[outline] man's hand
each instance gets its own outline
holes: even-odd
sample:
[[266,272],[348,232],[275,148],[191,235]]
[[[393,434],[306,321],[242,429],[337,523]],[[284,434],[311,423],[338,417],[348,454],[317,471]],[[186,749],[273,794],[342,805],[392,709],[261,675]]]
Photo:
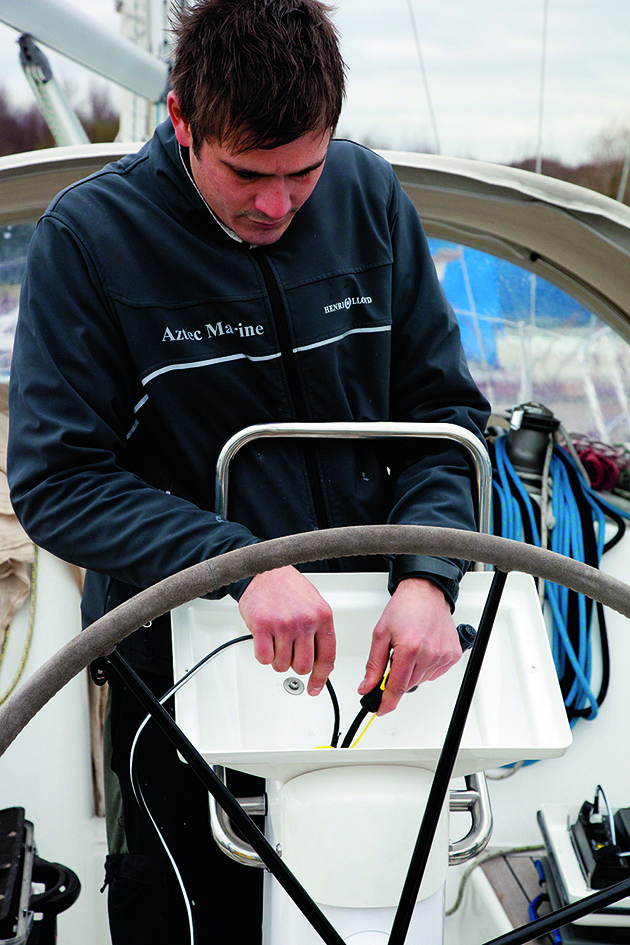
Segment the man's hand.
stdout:
[[311,673],[307,687],[308,694],[315,696],[320,692],[334,666],[336,641],[331,608],[308,579],[292,566],[288,566],[259,574],[254,577],[240,598],[239,611],[254,638],[255,656],[260,663],[273,666],[277,672],[286,672],[291,666],[297,675]]
[[393,710],[406,692],[420,683],[438,678],[458,661],[462,652],[458,634],[451,616],[450,607],[441,591],[429,581],[418,578],[402,579],[387,605],[374,631],[364,679],[359,687],[359,693],[363,695],[378,685],[386,669],[391,651],[391,665],[378,715],[383,715]]

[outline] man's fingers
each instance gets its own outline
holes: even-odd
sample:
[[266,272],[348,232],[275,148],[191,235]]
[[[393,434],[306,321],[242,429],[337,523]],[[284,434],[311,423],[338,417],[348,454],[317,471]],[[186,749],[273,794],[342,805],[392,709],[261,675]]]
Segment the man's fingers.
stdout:
[[320,630],[315,637],[315,658],[312,672],[307,685],[307,690],[310,695],[317,696],[321,691],[334,667],[336,651],[336,639],[331,617],[329,628]]
[[390,669],[386,680],[382,699],[377,714],[384,715],[396,708],[401,699],[414,684],[415,654],[411,653],[407,654],[395,649],[392,653]]
[[286,567],[262,573],[253,579],[239,601],[239,609],[254,638],[256,659],[264,665],[271,665],[277,672],[287,672],[291,667],[297,675],[312,674],[308,686],[309,692],[316,694],[322,689],[334,665],[335,651],[335,639],[332,610],[308,579],[294,568]]
[[[296,639],[289,635],[276,632],[273,637],[274,653],[274,658],[271,665],[276,672],[286,673],[291,667],[299,675],[303,674],[308,671],[312,663],[313,651],[312,638],[309,636]],[[301,667],[307,666],[306,670]]]
[[377,714],[383,715],[395,708],[404,694],[419,684],[437,679],[444,674],[457,662],[461,655],[461,648],[458,643],[457,647],[451,649],[446,647],[439,652],[432,651],[430,647],[426,650],[405,652],[401,649],[395,648],[392,653],[392,659],[390,672],[388,676],[381,705]]
[[380,632],[379,624],[372,635],[372,642],[366,665],[365,675],[357,690],[362,696],[371,691],[374,687],[380,683],[385,672],[389,661],[391,639],[389,634]]
[[262,632],[253,633],[254,645],[254,655],[257,661],[264,665],[272,665],[275,656],[273,636],[269,633]]

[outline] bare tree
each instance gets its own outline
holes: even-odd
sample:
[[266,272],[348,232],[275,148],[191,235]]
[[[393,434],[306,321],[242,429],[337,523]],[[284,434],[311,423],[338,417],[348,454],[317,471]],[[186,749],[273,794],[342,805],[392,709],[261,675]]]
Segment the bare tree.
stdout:
[[[28,107],[14,106],[10,103],[6,90],[0,85],[0,155],[4,155],[54,146],[54,140],[35,102]],[[108,91],[105,87],[95,85],[90,90],[87,103],[77,109],[78,115],[91,141],[96,142],[113,141],[118,131],[119,117],[111,102]]]
[[602,168],[602,173],[606,175],[606,191],[610,195],[630,204],[630,194],[627,187],[628,167],[630,160],[630,125],[611,125],[599,134],[595,139],[592,146],[592,154],[594,163]]
[[[630,204],[630,189],[624,182],[628,167],[628,158],[630,154],[630,126],[622,126],[602,131],[594,140],[591,149],[591,160],[578,165],[568,165],[556,160],[543,158],[541,170],[543,174],[570,182],[596,191],[614,199],[621,199],[625,204]],[[513,162],[512,166],[532,171],[536,171],[536,159],[532,157],[518,162]]]
[[90,90],[87,105],[77,108],[78,114],[91,142],[100,142],[113,141],[118,133],[119,125],[119,116],[113,106],[107,88],[101,85],[93,85]]
[[26,109],[19,109],[11,106],[5,88],[0,85],[0,155],[9,154],[52,146],[54,142],[43,118],[34,103]]

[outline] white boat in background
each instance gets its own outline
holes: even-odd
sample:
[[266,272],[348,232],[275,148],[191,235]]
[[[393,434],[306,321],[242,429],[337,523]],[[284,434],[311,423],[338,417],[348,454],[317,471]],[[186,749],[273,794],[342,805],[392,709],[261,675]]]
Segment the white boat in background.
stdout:
[[[585,442],[597,456],[616,459],[619,471],[625,475],[630,425],[630,208],[596,193],[544,176],[498,165],[412,153],[381,152],[392,165],[424,223],[440,278],[459,318],[473,374],[492,403],[496,436],[505,436],[516,405],[544,405],[560,423],[560,439],[572,449]],[[81,878],[82,896],[59,920],[59,945],[108,945],[105,896],[100,895],[106,846],[98,767],[91,744],[99,737],[101,700],[84,675],[75,678],[39,713],[0,760],[0,807],[24,806],[41,856],[69,865]],[[630,755],[625,749],[624,725],[630,706],[624,666],[630,665],[630,626],[626,617],[606,609],[610,670],[609,688],[600,710],[572,723],[573,745],[560,757],[496,757],[487,777],[495,827],[488,850],[543,846],[539,810],[548,843],[567,870],[566,884],[572,897],[584,894],[567,846],[567,821],[574,822],[584,801],[593,799],[601,784],[614,809],[630,807]],[[131,142],[101,145],[75,144],[0,159],[0,367],[4,386],[10,370],[11,335],[27,243],[37,219],[57,191],[138,147]],[[41,551],[33,563],[30,595],[9,623],[0,663],[0,700],[25,682],[37,666],[79,632],[80,575],[70,566]],[[450,867],[446,887],[446,945],[476,945],[510,930],[514,924],[482,870],[459,865]],[[630,556],[630,536],[626,535],[601,557],[600,570],[624,581]],[[630,925],[630,907],[624,902],[621,912],[600,912],[580,927],[589,930]],[[606,668],[595,633],[586,658],[591,688],[597,691]],[[524,634],[518,653],[524,680],[535,674]],[[623,488],[604,496],[626,518],[630,510]],[[451,841],[467,831],[463,813],[451,816]],[[0,0],[0,19],[11,24],[16,5]],[[493,682],[485,683],[498,701],[503,680],[498,666]],[[159,108],[146,106],[143,123],[159,118]],[[386,933],[375,932],[370,942],[387,941]],[[61,9],[59,1],[31,5]],[[506,710],[499,700],[492,711],[499,715]],[[531,493],[541,490],[524,476]],[[305,773],[301,766],[287,780]],[[511,763],[543,758],[532,764]],[[351,934],[348,940],[369,942]]]

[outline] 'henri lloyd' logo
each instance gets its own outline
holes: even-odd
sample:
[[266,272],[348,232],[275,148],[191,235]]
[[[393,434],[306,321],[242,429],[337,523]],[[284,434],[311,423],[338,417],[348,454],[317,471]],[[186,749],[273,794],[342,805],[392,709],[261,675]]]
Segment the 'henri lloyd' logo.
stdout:
[[215,338],[225,335],[238,335],[242,338],[264,335],[264,326],[260,324],[256,325],[245,325],[240,322],[236,325],[231,325],[220,321],[214,324],[206,324],[203,328],[192,331],[183,329],[172,329],[167,326],[162,339],[163,342],[190,341],[200,341],[211,338]]
[[372,303],[372,298],[368,296],[369,297],[348,297],[341,301],[324,307],[324,311],[326,314],[345,309],[349,309],[351,306],[358,305],[367,305]]

